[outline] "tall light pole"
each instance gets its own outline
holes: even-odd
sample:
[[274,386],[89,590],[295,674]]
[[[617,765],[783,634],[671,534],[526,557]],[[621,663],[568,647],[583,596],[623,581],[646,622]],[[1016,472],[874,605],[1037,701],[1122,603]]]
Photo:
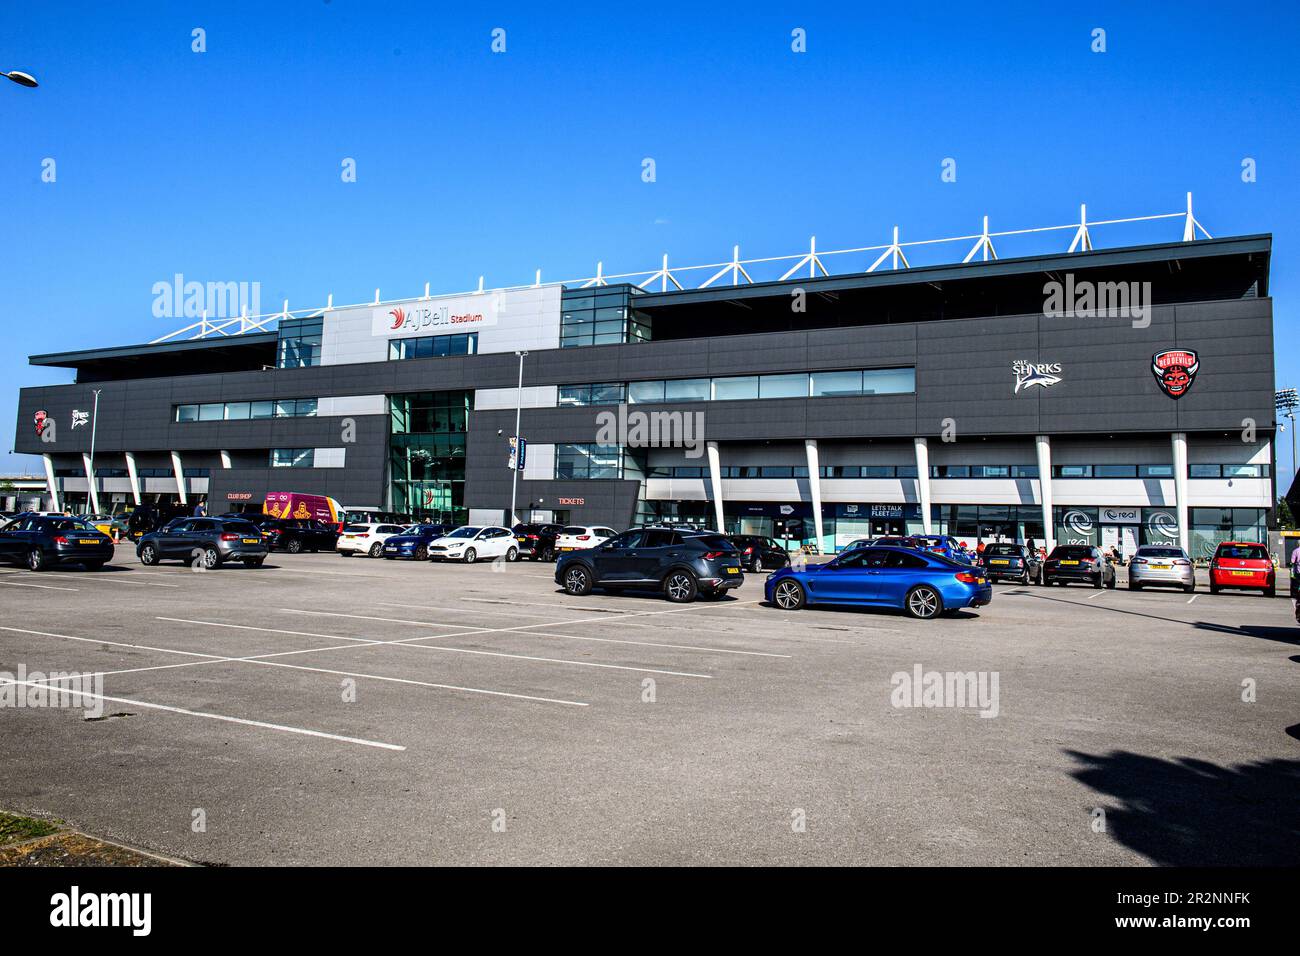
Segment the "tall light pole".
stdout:
[[1300,404],[1300,399],[1295,388],[1281,389],[1275,393],[1275,409],[1285,414],[1290,420],[1292,451],[1292,481],[1297,471],[1296,452],[1296,409]]
[[22,86],[30,88],[34,88],[38,86],[37,80],[30,74],[20,71],[10,71],[8,72],[0,71],[0,75],[8,78],[12,81]]
[[514,461],[514,467],[512,475],[512,489],[510,510],[507,521],[508,527],[513,527],[514,522],[518,477],[522,456],[522,445],[520,433],[521,423],[522,393],[522,383],[524,359],[527,355],[528,351],[516,351],[519,361],[516,410],[516,425],[514,435],[515,442]]
[[95,472],[94,458],[97,427],[97,413],[101,389],[93,389],[94,399],[92,414],[92,430],[89,455],[89,482],[88,486],[92,492],[90,496],[94,501],[97,513],[99,511],[97,479]]

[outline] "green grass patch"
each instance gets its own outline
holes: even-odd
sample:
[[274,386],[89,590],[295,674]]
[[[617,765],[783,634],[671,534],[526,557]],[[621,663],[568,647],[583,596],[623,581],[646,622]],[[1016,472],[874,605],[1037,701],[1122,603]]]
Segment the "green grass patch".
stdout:
[[56,832],[61,828],[58,823],[36,819],[0,811],[0,846],[48,835]]

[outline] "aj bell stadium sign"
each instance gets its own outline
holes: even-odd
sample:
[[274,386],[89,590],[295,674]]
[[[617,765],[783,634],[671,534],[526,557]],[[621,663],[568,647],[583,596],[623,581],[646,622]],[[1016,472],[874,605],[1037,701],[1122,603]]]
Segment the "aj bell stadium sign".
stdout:
[[371,309],[372,335],[389,337],[415,335],[453,334],[459,332],[470,332],[483,327],[496,325],[501,308],[500,295],[494,293],[439,299],[435,301],[405,303],[398,306]]

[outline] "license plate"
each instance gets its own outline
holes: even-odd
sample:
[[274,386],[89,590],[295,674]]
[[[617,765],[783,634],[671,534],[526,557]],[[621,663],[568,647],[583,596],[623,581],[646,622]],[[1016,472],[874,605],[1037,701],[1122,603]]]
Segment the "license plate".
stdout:
[[1080,562],[1076,560],[1063,560],[1059,563],[1062,565],[1072,565],[1077,566]]
[[521,544],[526,542],[526,537],[522,536],[518,536],[516,540]]
[[347,534],[343,537],[348,540],[353,540],[356,536],[352,534]]
[[258,538],[243,538],[242,543],[251,545],[255,545],[261,543],[261,540]]
[[398,549],[396,546],[386,546],[385,551],[390,552],[394,552]]
[[727,574],[736,574],[740,573],[740,568],[729,567],[725,569]]
[[1234,576],[1253,576],[1256,572],[1248,570],[1235,570],[1231,572]]
[[98,539],[77,539],[76,543],[82,545],[95,545],[100,543]]
[[1169,570],[1172,566],[1168,564],[1153,564],[1149,566],[1156,570]]
[[1002,565],[1009,565],[1009,559],[991,559],[989,564]]

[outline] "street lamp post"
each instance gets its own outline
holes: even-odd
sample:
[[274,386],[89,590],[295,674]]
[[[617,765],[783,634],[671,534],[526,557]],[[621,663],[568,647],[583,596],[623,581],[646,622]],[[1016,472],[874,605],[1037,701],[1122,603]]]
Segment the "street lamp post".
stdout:
[[98,489],[94,462],[99,399],[102,389],[93,389],[94,401],[92,411],[92,432],[90,441],[88,487],[90,491],[90,497],[93,501],[95,512],[99,514]]
[[1275,409],[1283,413],[1290,420],[1292,451],[1292,465],[1293,479],[1298,469],[1296,459],[1296,430],[1295,423],[1297,406],[1300,406],[1300,399],[1295,388],[1281,389],[1275,393]]
[[514,467],[512,475],[512,489],[510,510],[507,521],[508,527],[513,527],[515,520],[515,511],[518,477],[521,461],[521,439],[520,435],[522,399],[522,383],[524,358],[528,355],[527,351],[516,351],[519,361],[516,410],[516,425],[514,435],[515,442],[514,461]]
[[30,88],[34,88],[38,86],[37,80],[30,74],[20,71],[10,71],[8,72],[0,71],[0,75],[8,78],[12,81],[22,86]]

